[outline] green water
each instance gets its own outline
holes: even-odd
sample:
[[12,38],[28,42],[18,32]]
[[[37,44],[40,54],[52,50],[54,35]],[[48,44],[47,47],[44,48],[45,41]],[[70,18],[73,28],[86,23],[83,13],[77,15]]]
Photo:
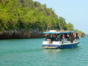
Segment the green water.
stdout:
[[36,39],[38,38],[30,39],[14,39],[0,40],[0,66],[88,66],[88,37],[84,38],[82,38],[80,39],[80,43],[77,48],[73,49],[60,49],[62,50],[58,49],[45,49],[41,48],[42,44],[42,42],[44,39],[45,38],[40,38]]

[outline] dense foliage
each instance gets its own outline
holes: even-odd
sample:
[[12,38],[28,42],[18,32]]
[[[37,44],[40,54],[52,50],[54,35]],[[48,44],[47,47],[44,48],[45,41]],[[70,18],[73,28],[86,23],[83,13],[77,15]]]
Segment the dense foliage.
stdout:
[[54,12],[55,11],[51,9],[53,8],[47,8],[45,3],[44,5],[43,3],[43,5],[36,1],[30,0],[0,0],[0,31],[14,29],[12,30],[17,29],[17,30],[24,29],[26,30],[27,29],[33,30],[34,29],[38,29],[43,31],[47,29],[47,24],[50,24],[49,29],[53,29],[66,30],[72,30],[74,28],[73,24],[69,23],[67,24],[64,18],[60,16],[59,18]]
[[67,29],[70,30],[74,30],[74,27],[72,23],[71,25],[70,21],[67,25]]
[[21,29],[31,29],[31,30],[33,29],[46,30],[47,26],[47,24],[50,24],[49,29],[58,29],[56,28],[61,29],[65,29],[66,31],[67,27],[67,26],[64,18],[60,17],[58,19],[58,16],[53,12],[55,11],[51,9],[53,8],[48,8],[47,9],[46,4],[43,5],[38,2],[34,1],[34,2],[31,0],[0,0],[0,31],[14,29],[20,30]]

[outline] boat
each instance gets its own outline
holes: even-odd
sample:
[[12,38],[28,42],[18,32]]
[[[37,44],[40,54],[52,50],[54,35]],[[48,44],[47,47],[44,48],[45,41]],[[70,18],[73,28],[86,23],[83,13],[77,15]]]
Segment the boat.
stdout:
[[79,43],[80,43],[78,35],[78,32],[76,31],[69,31],[65,30],[67,31],[63,30],[62,31],[54,30],[48,30],[50,31],[43,32],[45,36],[42,46],[42,48],[51,49],[65,49],[76,48]]

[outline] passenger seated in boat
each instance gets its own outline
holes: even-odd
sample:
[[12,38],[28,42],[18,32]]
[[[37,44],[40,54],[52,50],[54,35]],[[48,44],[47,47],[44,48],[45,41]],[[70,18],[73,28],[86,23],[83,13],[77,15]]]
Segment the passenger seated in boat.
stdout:
[[57,40],[60,41],[60,34],[57,34]]
[[53,39],[55,42],[57,39],[55,33]]
[[69,34],[67,34],[67,41],[69,41]]
[[63,39],[65,39],[65,35],[63,33],[62,38]]
[[69,35],[69,41],[71,41],[71,32]]
[[65,35],[65,39],[67,39],[67,34],[63,34]]
[[60,35],[60,41],[62,41],[62,35]]
[[51,34],[49,39],[51,39],[51,44],[53,40],[53,36]]
[[51,35],[47,34],[46,33],[46,37],[45,41],[47,41],[48,38],[49,40],[49,36]]
[[65,36],[64,40],[67,41],[68,37],[67,34],[64,34]]

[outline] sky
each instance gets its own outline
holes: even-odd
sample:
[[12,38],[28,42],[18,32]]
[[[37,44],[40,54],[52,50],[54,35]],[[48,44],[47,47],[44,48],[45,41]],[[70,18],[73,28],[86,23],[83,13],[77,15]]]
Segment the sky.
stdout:
[[88,33],[88,29],[87,31],[88,23],[88,0],[34,0],[32,1],[37,1],[41,3],[42,4],[46,4],[48,8],[53,8],[51,9],[55,10],[55,12],[58,16],[59,17],[60,16],[64,18],[65,18],[67,23],[71,22],[74,26],[74,29],[77,29],[82,31],[86,33],[87,35]]

